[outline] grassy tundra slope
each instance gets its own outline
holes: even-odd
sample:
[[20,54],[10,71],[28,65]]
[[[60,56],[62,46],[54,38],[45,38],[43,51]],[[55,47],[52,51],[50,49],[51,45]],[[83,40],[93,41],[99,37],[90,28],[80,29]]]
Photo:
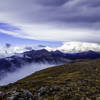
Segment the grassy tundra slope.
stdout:
[[13,84],[9,84],[8,86],[4,86],[0,88],[0,90],[5,91],[7,91],[12,88],[16,87],[19,89],[26,89],[33,93],[31,94],[36,94],[40,93],[40,95],[41,99],[46,100],[100,100],[100,59],[95,59],[97,60],[86,60],[75,62],[75,63],[58,66],[57,66],[50,68],[42,70],[31,75]]

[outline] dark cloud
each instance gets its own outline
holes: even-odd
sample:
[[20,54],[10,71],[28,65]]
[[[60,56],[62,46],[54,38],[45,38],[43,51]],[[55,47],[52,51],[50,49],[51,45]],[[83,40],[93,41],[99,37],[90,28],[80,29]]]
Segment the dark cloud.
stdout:
[[71,0],[34,0],[36,3],[44,6],[56,6],[54,7],[59,6],[60,6],[64,4],[69,1]]
[[9,24],[7,23],[0,23],[0,29],[2,29],[8,31],[16,31],[21,29],[17,27]]
[[[88,29],[88,30],[87,34],[89,31],[93,31],[92,33],[89,33],[89,35],[95,33],[94,31],[97,30],[100,31],[100,27],[99,29],[100,23],[100,0],[1,0],[0,3],[0,21],[10,22],[14,24],[25,25],[31,25],[32,29],[32,32],[36,33],[38,31],[33,31],[37,28],[34,28],[34,25],[38,25],[40,26],[39,29],[41,29],[42,33],[47,35],[42,35],[46,38],[48,33],[50,37],[50,33],[53,34],[52,32],[55,31],[55,29],[57,34],[58,31],[57,30],[63,29],[62,28],[67,30],[67,29],[71,30],[72,29],[77,29],[78,32],[78,29],[83,31]],[[44,30],[49,26],[50,27],[50,32],[46,33],[47,31]],[[72,35],[73,38],[77,32]],[[60,34],[60,33],[62,31],[59,31],[59,36]],[[51,28],[52,26],[54,28],[52,29]],[[37,37],[37,33],[35,36]],[[43,28],[43,29],[41,28],[42,26]],[[95,32],[97,33],[99,33],[99,32]],[[31,38],[33,36],[32,34]],[[30,28],[29,31],[30,33]],[[40,35],[41,37],[41,32]],[[37,27],[39,26],[35,26]],[[80,34],[79,36],[81,36]],[[65,34],[66,32],[64,33]]]
[[[99,15],[100,7],[100,0],[90,1],[92,0],[29,0],[31,1],[27,0],[2,0],[0,5],[0,9],[5,12],[9,13],[11,17],[17,17],[16,20],[17,20],[28,23],[38,23],[45,22],[43,23],[51,22],[49,23],[53,22],[51,23],[59,22],[68,24],[69,22],[73,22],[73,24],[79,22],[81,23],[86,22],[86,24],[88,23],[92,24],[90,23],[100,22],[100,13]],[[83,27],[85,27],[84,25]]]
[[39,45],[37,46],[41,48],[46,47],[45,45],[40,45],[42,44]]

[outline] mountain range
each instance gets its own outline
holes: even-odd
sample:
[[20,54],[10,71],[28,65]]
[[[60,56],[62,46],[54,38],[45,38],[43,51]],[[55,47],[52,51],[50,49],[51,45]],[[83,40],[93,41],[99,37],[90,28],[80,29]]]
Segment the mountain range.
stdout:
[[49,51],[57,51],[57,50],[64,53],[78,53],[82,52],[91,51],[89,50],[97,52],[100,51],[100,45],[97,43],[82,42],[78,42],[74,41],[75,42],[65,42],[60,46],[54,48],[54,47],[47,46],[45,45],[46,46],[42,45],[33,46],[35,45],[31,46],[33,45],[26,45],[28,46],[23,45],[17,46],[19,45],[14,46],[10,44],[10,47],[4,46],[0,46],[0,58],[2,58],[12,56],[16,54],[17,53],[23,53],[27,51],[34,50],[32,49],[36,50],[45,49]]
[[37,63],[39,64],[40,63],[45,64],[45,63],[57,65],[66,64],[74,62],[77,60],[88,59],[93,59],[100,58],[100,52],[90,51],[83,52],[77,53],[64,53],[60,51],[56,50],[58,51],[50,51],[43,49],[39,50],[33,50],[22,53],[19,53],[14,55],[10,57],[7,57],[0,59],[0,79],[8,72],[13,72],[22,67],[26,65]]

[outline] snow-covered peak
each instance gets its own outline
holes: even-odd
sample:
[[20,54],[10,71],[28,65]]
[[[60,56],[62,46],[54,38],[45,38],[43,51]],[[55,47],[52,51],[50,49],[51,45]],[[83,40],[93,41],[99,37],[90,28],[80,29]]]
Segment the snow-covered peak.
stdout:
[[95,51],[100,51],[100,45],[96,43],[80,42],[64,42],[62,46],[61,47],[53,48],[49,47],[45,47],[46,50],[50,51],[54,51],[58,50],[65,53],[74,53],[88,51],[90,50]]

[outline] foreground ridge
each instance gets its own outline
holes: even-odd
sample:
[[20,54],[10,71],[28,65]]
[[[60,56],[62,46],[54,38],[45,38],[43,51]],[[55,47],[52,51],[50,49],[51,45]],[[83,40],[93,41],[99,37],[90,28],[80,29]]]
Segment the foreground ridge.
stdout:
[[[14,96],[18,99],[8,99],[10,100],[100,100],[100,59],[95,59],[97,60],[84,60],[76,62],[71,64],[67,64],[50,68],[37,72],[13,84],[10,84],[6,86],[0,87],[0,90],[4,92],[0,92],[0,96],[2,94],[4,98],[10,91],[10,94],[7,98],[6,96],[5,100],[9,100],[7,99],[9,96],[11,97],[13,96],[13,92],[14,94]],[[15,95],[17,90],[18,92],[19,90],[18,94],[21,94],[21,97],[19,96],[20,95]],[[26,99],[22,97],[23,94],[24,96],[24,93],[26,98]],[[27,97],[26,95],[27,93],[28,95]],[[14,92],[12,91],[16,91]],[[23,98],[21,99],[19,98]],[[28,92],[25,92],[26,91]]]

